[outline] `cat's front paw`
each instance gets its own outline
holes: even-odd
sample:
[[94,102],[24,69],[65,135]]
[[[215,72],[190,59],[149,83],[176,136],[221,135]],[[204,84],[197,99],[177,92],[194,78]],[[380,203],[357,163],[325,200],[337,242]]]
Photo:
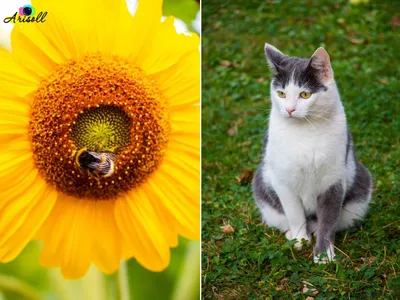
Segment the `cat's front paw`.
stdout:
[[306,240],[309,243],[311,241],[310,237],[306,234],[299,234],[295,237],[293,237],[292,233],[290,230],[286,232],[285,235],[288,240],[292,240],[292,239],[296,238],[297,241],[295,245],[294,246],[297,250],[301,250],[302,246],[302,239]]
[[295,250],[301,250],[303,245],[302,239],[303,241],[303,239],[308,243],[310,243],[311,239],[307,234],[303,235],[299,235],[295,237],[297,241],[295,245],[293,246],[297,249]]
[[292,234],[290,230],[288,230],[285,234],[285,238],[286,236],[287,240],[291,240],[292,238]]
[[334,259],[335,255],[333,246],[330,244],[326,247],[325,251],[318,250],[314,250],[314,263],[323,264],[334,261]]

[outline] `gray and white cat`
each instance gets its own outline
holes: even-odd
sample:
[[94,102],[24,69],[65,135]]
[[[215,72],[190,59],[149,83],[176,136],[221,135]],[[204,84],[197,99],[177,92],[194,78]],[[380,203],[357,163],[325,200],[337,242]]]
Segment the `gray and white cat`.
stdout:
[[[269,127],[265,137],[262,162],[259,166],[252,183],[254,196],[266,224],[279,229],[289,239],[297,239],[296,248],[301,248],[301,239],[309,241],[311,233],[316,234],[316,244],[314,250],[314,261],[319,263],[333,260],[335,255],[332,243],[336,232],[352,226],[355,220],[360,219],[366,214],[372,191],[370,173],[357,161],[353,148],[352,138],[347,126],[345,113],[334,78],[328,53],[322,48],[317,49],[310,59],[306,59],[287,56],[271,45],[265,44],[265,52],[268,63],[274,74],[270,87],[272,107],[269,118]],[[320,253],[327,253],[327,258],[321,259]]]

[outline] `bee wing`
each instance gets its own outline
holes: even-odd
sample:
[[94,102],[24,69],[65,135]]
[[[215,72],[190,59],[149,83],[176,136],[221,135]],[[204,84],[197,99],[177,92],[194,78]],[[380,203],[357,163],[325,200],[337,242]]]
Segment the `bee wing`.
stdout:
[[116,155],[113,153],[106,153],[107,158],[113,161],[116,159]]

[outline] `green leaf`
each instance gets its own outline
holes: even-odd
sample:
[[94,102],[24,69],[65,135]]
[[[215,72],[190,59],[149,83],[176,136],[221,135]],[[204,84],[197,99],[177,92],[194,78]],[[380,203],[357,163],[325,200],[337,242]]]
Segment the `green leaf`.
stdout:
[[184,22],[189,26],[191,26],[191,22],[196,18],[196,15],[200,8],[199,3],[193,0],[166,0],[163,4],[163,14],[166,16],[173,16],[180,19]]

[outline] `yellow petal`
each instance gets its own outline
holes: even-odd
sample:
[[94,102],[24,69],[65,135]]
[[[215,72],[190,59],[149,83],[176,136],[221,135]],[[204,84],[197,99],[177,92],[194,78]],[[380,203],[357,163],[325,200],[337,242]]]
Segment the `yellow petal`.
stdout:
[[119,268],[121,253],[122,237],[116,223],[114,216],[114,201],[94,201],[93,205],[94,215],[92,227],[96,229],[92,231],[93,237],[93,261],[98,268],[103,272],[109,274],[114,273]]
[[166,209],[160,202],[157,195],[153,192],[151,187],[148,183],[144,183],[141,187],[145,193],[145,194],[149,200],[149,202],[153,209],[165,233],[168,243],[170,247],[176,247],[178,244],[177,223],[175,218],[170,211]]
[[[14,102],[7,98],[0,98],[0,142],[2,150],[9,151],[9,146],[15,144],[15,139],[24,137],[28,140],[27,136],[30,118],[29,115],[29,108],[28,104],[22,101],[20,101],[18,97]],[[27,149],[31,147],[28,145]]]
[[16,57],[6,50],[0,47],[0,99],[5,97],[20,96],[24,96],[30,93],[36,89],[39,83],[41,77],[36,74],[36,72],[32,72],[27,69],[20,63],[16,59]]
[[24,116],[29,117],[29,104],[24,101],[20,101],[20,98],[9,99],[7,98],[4,98],[0,99],[0,113],[4,113],[9,115],[13,115]]
[[[18,62],[23,65],[31,72],[36,74],[41,78],[46,78],[62,59],[61,55],[54,48],[49,42],[42,46],[40,42],[44,43],[45,39],[37,27],[40,26],[29,23],[22,23],[22,25],[14,26],[11,35],[11,40],[13,52],[13,55]],[[38,42],[35,40],[38,39]]]
[[[0,179],[7,184],[6,188],[2,189],[0,193],[0,209],[9,204],[12,199],[19,197],[24,197],[25,192],[30,189],[32,185],[36,179],[38,174],[37,170],[29,159],[25,159],[20,161],[14,165],[6,172],[2,172]],[[21,169],[24,169],[24,172],[21,172]]]
[[43,179],[37,177],[35,183],[27,190],[23,196],[14,199],[1,209],[0,214],[2,221],[0,227],[0,261],[7,262],[13,259],[17,256],[33,237],[35,233],[45,220],[50,212],[56,200],[57,193],[54,189],[47,186]]
[[[9,181],[6,177],[10,172],[14,172],[13,169],[16,169],[15,173],[18,173],[17,167],[22,163],[30,162],[32,155],[28,147],[25,149],[26,141],[23,139],[19,140],[16,140],[15,143],[10,145],[11,149],[9,149],[10,152],[5,153],[0,151],[0,178],[4,181]],[[21,173],[21,170],[18,171]]]
[[[99,50],[98,41],[98,32],[96,32],[97,22],[104,22],[104,8],[102,1],[84,0],[86,1],[74,0],[59,0],[55,1],[51,0],[32,0],[32,6],[34,6],[37,12],[49,12],[46,18],[46,22],[40,24],[40,29],[43,34],[65,57],[72,58],[82,57],[89,52],[96,52]],[[103,8],[100,14],[95,12]]]
[[191,143],[198,145],[199,149],[200,135],[201,128],[200,117],[200,106],[195,105],[180,107],[180,109],[171,109],[170,116],[172,126],[171,139],[175,139],[175,138],[183,140],[189,139],[193,139],[198,143]]
[[184,192],[189,199],[195,199],[195,202],[198,203],[198,198],[194,196],[193,191],[198,191],[200,186],[199,173],[199,166],[200,162],[199,158],[196,159],[187,157],[188,161],[181,160],[178,156],[166,156],[159,170],[167,176],[171,181],[179,186],[183,194]]
[[[163,206],[173,214],[177,222],[178,228],[178,232],[186,238],[195,239],[199,239],[200,225],[200,203],[199,205],[200,194],[199,179],[194,183],[190,183],[190,189],[187,189],[188,181],[183,178],[176,181],[168,175],[166,175],[170,170],[163,166],[158,171],[148,182],[152,191]],[[185,185],[186,193],[180,188]],[[188,198],[187,193],[191,193]],[[175,187],[179,185],[179,189]]]
[[92,261],[103,272],[109,274],[115,272],[118,268],[120,263],[122,238],[117,227],[114,217],[114,201],[95,201],[88,199],[78,199],[64,195],[60,195],[55,206],[48,219],[36,236],[36,238],[45,240],[41,257],[41,263],[46,266],[51,267],[56,267],[61,266],[62,273],[65,278],[71,279],[75,279],[85,275]]
[[200,42],[200,40],[197,34],[193,33],[188,36],[184,34],[177,34],[174,25],[174,17],[168,17],[165,21],[159,24],[147,46],[142,48],[141,51],[136,60],[140,68],[141,68],[148,74],[153,74],[159,72],[172,66],[183,56],[187,53],[198,50]]
[[193,51],[184,56],[175,64],[169,68],[153,75],[153,77],[159,85],[161,90],[168,100],[169,106],[174,107],[184,105],[191,105],[199,103],[200,95],[200,55],[199,51]]
[[82,277],[87,271],[90,265],[93,251],[92,245],[93,235],[93,217],[92,202],[74,198],[59,194],[57,201],[50,215],[44,224],[40,234],[44,237],[43,250],[41,256],[41,264],[48,267],[54,267],[61,266],[61,270],[65,279],[76,279]]
[[[130,32],[127,36],[120,35],[120,31],[126,30],[133,21],[133,17],[129,12],[127,6],[126,1],[122,0],[108,1],[110,0],[101,0],[92,7],[93,14],[99,16],[106,12],[107,16],[107,20],[113,20],[104,26],[104,18],[96,18],[96,33],[98,37],[98,51],[105,55],[118,54],[118,51],[115,51],[119,38],[121,42],[125,42],[133,37],[134,32]],[[131,50],[136,47],[136,42],[131,44],[125,44],[125,48]],[[153,1],[145,1],[148,2],[155,2]]]
[[170,252],[167,239],[155,212],[151,206],[145,193],[139,189],[124,198],[116,200],[115,213],[115,217],[119,228],[123,236],[124,240],[132,250],[134,256],[139,263],[146,268],[152,271],[160,271],[166,268],[169,263],[170,257]]
[[115,33],[116,37],[114,47],[114,54],[131,59],[134,62],[138,62],[137,55],[138,57],[139,52],[145,52],[149,51],[149,46],[151,46],[147,41],[151,39],[158,27],[162,16],[162,0],[150,0],[152,1],[140,0],[138,3],[134,18],[122,26],[121,25]]
[[7,113],[4,111],[0,111],[0,125],[6,125],[13,126],[18,125],[27,127],[29,124],[30,119],[29,118],[28,116],[23,116],[12,114]]

